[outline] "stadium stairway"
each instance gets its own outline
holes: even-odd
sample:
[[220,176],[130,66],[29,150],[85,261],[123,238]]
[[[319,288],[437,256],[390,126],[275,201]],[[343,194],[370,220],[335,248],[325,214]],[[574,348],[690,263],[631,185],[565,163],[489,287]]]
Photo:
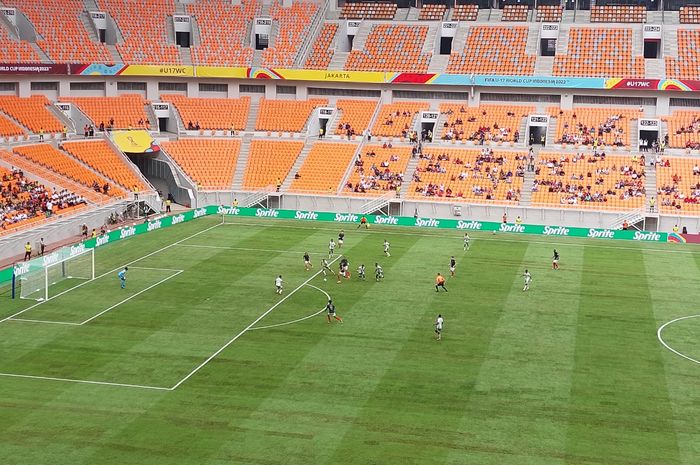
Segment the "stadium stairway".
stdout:
[[[664,58],[669,57],[678,58],[678,32],[676,28],[664,27],[663,32],[663,39],[662,43],[663,49],[663,54]],[[662,74],[665,75],[665,72]]]
[[304,163],[312,148],[314,143],[320,139],[313,137],[307,137],[304,142],[304,145],[299,155],[292,166],[280,189],[281,192],[286,192],[290,187],[294,179],[295,174],[298,172]]
[[459,21],[452,44],[452,52],[458,54],[463,54],[466,42],[466,38],[469,28],[469,22],[463,21]]
[[[536,175],[534,171],[533,172],[526,170],[524,176],[519,205],[525,207],[531,205],[532,191],[531,189],[535,179]],[[537,159],[539,154],[537,149],[535,157]]]
[[246,126],[244,131],[251,132],[255,131],[256,121],[257,123],[258,116],[260,109],[260,101],[251,99],[248,118]]
[[328,67],[329,70],[340,70],[344,69],[347,59],[349,55],[349,52],[334,51],[335,52]]
[[244,134],[242,137],[241,146],[233,176],[232,189],[235,191],[239,191],[243,190],[243,185],[244,175],[250,154],[250,147],[253,136],[252,134]]
[[639,124],[637,119],[629,121],[629,128],[630,132],[629,139],[630,148],[634,151],[637,151],[639,146],[639,139],[638,126]]
[[553,71],[553,67],[554,57],[548,57],[538,56],[535,62],[534,75],[539,76],[551,76]]
[[[645,171],[645,190],[646,196],[645,207],[646,209],[650,205],[649,201],[651,197],[657,197],[657,183],[656,168],[655,163],[652,167],[648,162]],[[658,209],[658,201],[656,205]]]
[[401,193],[401,197],[405,198],[410,189],[413,182],[413,177],[418,167],[420,159],[416,156],[410,158],[404,174],[404,182],[402,186]]
[[178,50],[181,61],[183,65],[193,65],[192,55],[191,52],[191,48],[185,47],[178,47]]
[[417,21],[420,13],[420,9],[415,7],[410,7],[406,19],[409,21]]
[[654,79],[665,75],[665,62],[663,58],[658,59],[645,59],[645,77],[649,79]]
[[341,180],[337,188],[337,195],[343,195],[344,187],[352,175],[355,168],[355,164],[354,163],[358,156],[362,151],[365,146],[366,139],[363,138],[362,142],[356,147],[355,153],[351,161],[347,166],[346,171]]

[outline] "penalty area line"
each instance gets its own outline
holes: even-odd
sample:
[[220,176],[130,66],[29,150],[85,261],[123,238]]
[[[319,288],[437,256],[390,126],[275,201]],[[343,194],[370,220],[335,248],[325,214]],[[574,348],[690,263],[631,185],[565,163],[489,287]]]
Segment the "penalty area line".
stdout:
[[31,379],[55,381],[76,383],[80,384],[101,385],[120,387],[136,388],[141,389],[165,391],[171,391],[172,388],[155,386],[120,383],[100,381],[84,380],[64,378],[41,376],[6,373],[0,373],[0,376],[5,377]]
[[[260,321],[273,311],[280,305],[323,272],[323,268],[315,273],[305,281],[286,295],[258,317],[245,328],[237,334],[190,372],[173,386],[172,385],[171,390],[175,390],[176,389],[200,370],[238,339],[256,325]],[[339,255],[328,264],[330,265],[340,259],[342,255]]]

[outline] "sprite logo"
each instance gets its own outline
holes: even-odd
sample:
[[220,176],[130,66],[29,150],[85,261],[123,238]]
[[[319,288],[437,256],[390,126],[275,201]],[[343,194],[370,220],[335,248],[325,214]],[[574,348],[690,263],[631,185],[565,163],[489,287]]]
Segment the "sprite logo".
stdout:
[[381,224],[394,225],[398,225],[398,218],[392,216],[388,216],[384,217],[382,216],[378,216],[374,218],[374,224],[383,225]]
[[21,262],[23,263],[16,264],[14,268],[14,275],[16,276],[20,276],[29,272],[30,268],[30,262]]
[[236,207],[229,207],[219,206],[217,212],[218,214],[223,215],[239,215],[240,213],[240,209]]
[[260,209],[256,209],[255,217],[270,217],[275,218],[277,217],[279,213],[277,210],[271,209],[262,209],[258,208]]
[[171,225],[175,225],[181,223],[183,223],[185,220],[185,215],[183,214],[179,214],[172,217]]
[[82,243],[79,244],[74,246],[70,246],[69,256],[73,256],[77,255],[86,251],[86,246]]
[[459,220],[457,223],[457,229],[464,230],[462,229],[475,230],[481,230],[482,228],[482,223],[475,221],[465,221]]
[[148,232],[156,230],[161,228],[162,224],[160,220],[156,220],[152,222],[149,222],[147,226],[147,230]]
[[295,214],[294,218],[296,219],[311,220],[317,220],[319,215],[314,212],[310,212],[296,211]]
[[109,243],[109,236],[107,235],[103,235],[105,236],[98,236],[96,239],[95,247],[99,247],[105,245]]
[[42,265],[45,267],[58,262],[60,258],[58,252],[54,252],[54,253],[44,257],[42,261]]
[[356,222],[360,219],[359,218],[358,216],[350,213],[346,214],[343,214],[337,213],[334,218],[335,223],[336,222]]
[[652,232],[647,232],[635,231],[633,239],[639,241],[658,241],[662,238],[661,237],[658,233]]
[[544,229],[543,234],[549,236],[553,235],[558,236],[568,236],[569,234],[569,229],[568,229],[564,227],[555,227],[545,226]]
[[206,215],[207,213],[207,212],[206,208],[202,208],[194,210],[194,214],[193,218],[195,218],[195,219]]
[[525,230],[524,226],[517,224],[513,224],[501,223],[499,230],[501,232],[523,233],[525,232]]
[[415,226],[420,227],[431,227],[435,228],[439,227],[440,222],[439,220],[431,219],[416,218],[415,221]]
[[614,231],[607,229],[601,230],[593,229],[589,229],[587,236],[589,238],[606,238],[613,239],[615,235]]
[[136,228],[132,226],[124,228],[120,231],[120,239],[124,239],[135,235],[136,233]]

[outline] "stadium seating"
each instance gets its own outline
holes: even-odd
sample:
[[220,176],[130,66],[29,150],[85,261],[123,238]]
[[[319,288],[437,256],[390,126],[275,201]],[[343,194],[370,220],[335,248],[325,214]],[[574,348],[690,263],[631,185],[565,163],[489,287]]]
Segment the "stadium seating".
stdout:
[[17,8],[23,12],[32,23],[40,36],[37,41],[37,45],[56,63],[111,63],[113,59],[104,44],[92,42],[88,33],[80,19],[80,15],[86,9],[82,0],[4,0],[4,5]]
[[0,26],[0,62],[5,63],[37,63],[41,61],[38,55],[31,46],[29,42],[21,40],[13,40],[7,32]]
[[678,39],[678,58],[665,56],[666,68],[666,77],[672,79],[684,79],[695,80],[700,79],[700,30],[686,30],[680,29],[677,31]]
[[460,141],[470,140],[476,142],[484,141],[498,143],[515,141],[516,137],[520,141],[526,134],[520,134],[522,119],[535,111],[535,106],[498,105],[482,105],[478,107],[469,107],[462,104],[444,103],[439,106],[444,123],[435,131],[440,139]]
[[454,21],[476,21],[478,14],[478,5],[457,5],[453,8],[452,19]]
[[378,24],[373,26],[368,36],[363,50],[351,50],[345,65],[346,70],[367,71],[385,71],[426,73],[429,65],[431,53],[421,53],[428,33],[428,26],[414,26],[390,24]]
[[346,3],[343,6],[340,15],[340,19],[361,19],[390,20],[394,18],[397,8],[397,4],[375,3]]
[[217,139],[185,138],[170,142],[163,142],[161,146],[185,172],[188,176],[196,182],[199,189],[214,190],[231,189],[234,174],[241,144],[240,139]]
[[528,26],[476,26],[470,28],[466,38],[466,42],[463,53],[452,52],[446,72],[451,73],[501,74],[506,75],[533,75],[536,57],[525,53],[528,37]]
[[246,32],[254,17],[259,16],[261,9],[261,3],[257,0],[248,0],[238,5],[232,5],[231,1],[221,0],[199,1],[186,5],[187,12],[195,17],[200,33],[200,44],[192,45],[191,50],[193,62],[199,65],[242,66],[251,66],[254,50],[248,43],[249,38]]
[[629,147],[630,141],[630,121],[638,119],[640,115],[639,110],[599,107],[578,107],[572,110],[561,110],[557,108],[550,108],[549,112],[552,117],[557,118],[557,126],[555,138],[556,143],[576,145],[593,145],[595,140],[601,145],[624,147]]
[[312,51],[309,56],[304,67],[307,69],[327,69],[331,61],[334,54],[332,47],[333,41],[336,35],[338,27],[338,24],[334,23],[326,23],[323,27],[318,36],[314,42]]
[[636,57],[632,55],[632,30],[616,28],[571,28],[569,35],[569,42],[566,56],[557,55],[554,60],[553,74],[557,76],[600,76],[604,77],[615,76],[621,76],[635,78],[644,78],[645,72],[645,64],[642,56]]
[[[65,190],[60,191],[48,188],[38,182],[28,179],[21,169],[10,170],[0,166],[0,235],[8,234],[26,227],[35,226],[52,214],[59,214],[63,215],[77,212],[79,210],[85,208],[85,200],[75,193]],[[9,157],[8,153],[4,152],[0,158]],[[48,202],[53,203],[49,213]]]
[[359,100],[339,99],[335,104],[340,115],[338,119],[338,125],[335,129],[335,134],[348,136],[348,131],[351,135],[356,135],[361,136],[369,126],[372,117],[376,109],[377,102],[373,100]]
[[423,153],[416,172],[408,188],[407,198],[454,201],[458,199],[478,203],[515,204],[520,199],[526,154],[511,152],[494,152],[490,149],[478,150],[446,149],[431,146],[423,149]]
[[524,5],[504,5],[502,12],[502,21],[510,21],[523,22],[527,21],[529,12],[528,5]]
[[96,171],[128,191],[145,192],[151,190],[134,171],[136,168],[125,160],[117,153],[112,148],[105,140],[92,140],[91,141],[71,142],[64,142],[61,147],[67,152],[79,160],[88,165]]
[[389,191],[395,190],[403,184],[406,169],[411,156],[411,146],[397,146],[390,148],[379,145],[365,145],[360,155],[354,162],[351,175],[342,189],[342,193],[348,195],[373,196],[380,196],[385,194]]
[[59,119],[46,108],[51,104],[45,96],[41,95],[35,95],[28,98],[21,98],[14,96],[0,96],[0,110],[13,118],[34,133],[41,133],[42,127],[46,134],[61,132],[63,125]]
[[117,43],[117,49],[126,63],[137,64],[181,64],[181,60],[177,46],[168,42],[168,36],[166,30],[166,17],[176,12],[174,0],[148,0],[148,7],[144,7],[144,2],[140,0],[97,0],[98,4],[108,12],[115,20],[124,38],[124,43]]
[[246,189],[257,189],[269,186],[275,186],[284,181],[302,150],[304,143],[300,141],[275,141],[258,139],[254,139],[251,143],[250,148],[249,157],[244,175],[243,186]]
[[536,164],[536,178],[532,187],[531,204],[541,206],[587,208],[598,210],[609,210],[624,211],[643,207],[646,201],[645,188],[644,165],[628,156],[614,156],[596,157],[591,154],[566,154],[542,152]]
[[108,126],[113,119],[112,129],[117,129],[140,128],[148,128],[150,123],[146,114],[144,107],[147,102],[138,94],[129,94],[116,97],[61,97],[59,101],[70,102],[78,106],[83,113],[97,126],[99,127],[103,122],[106,128]]
[[443,21],[446,10],[446,6],[442,4],[425,4],[420,10],[418,20],[439,21]]
[[301,132],[315,107],[327,105],[327,99],[311,99],[304,101],[282,100],[271,100],[262,98],[260,102],[259,112],[256,123],[256,130],[260,131],[295,132]]
[[378,117],[371,131],[373,136],[381,136],[406,138],[407,132],[415,130],[414,121],[418,113],[429,109],[429,104],[426,102],[402,101],[390,104],[386,104],[381,107]]
[[109,187],[106,194],[113,197],[125,197],[126,193],[120,188],[111,184],[104,178],[84,166],[79,162],[48,144],[37,144],[33,145],[21,146],[13,149],[15,153],[20,155],[29,160],[85,186],[93,189],[96,191],[101,190],[103,194],[105,184]]
[[668,146],[672,148],[700,149],[700,111],[692,110],[680,110],[673,112],[671,116],[663,119],[667,124],[669,140]]
[[190,122],[199,124],[201,129],[230,131],[232,127],[236,130],[242,130],[246,128],[251,98],[247,96],[236,99],[204,98],[190,98],[180,95],[161,95],[162,100],[174,104],[186,126]]
[[684,6],[680,8],[679,16],[679,20],[681,24],[700,24],[700,6]]
[[662,162],[656,164],[657,203],[661,213],[680,215],[700,215],[700,164],[697,158],[665,157]]
[[15,136],[21,136],[26,134],[25,130],[6,117],[0,115],[0,137],[4,137],[7,138]]
[[335,194],[357,149],[357,144],[316,142],[313,146],[306,159],[293,180],[290,188],[290,192],[328,193]]
[[562,19],[563,11],[563,7],[558,5],[539,5],[537,8],[536,21],[541,22],[560,22]]
[[627,5],[610,5],[606,6],[591,6],[590,21],[593,22],[624,23],[641,23],[646,22],[646,8],[643,6]]
[[318,5],[314,3],[292,3],[291,7],[285,8],[274,2],[271,8],[271,17],[280,24],[271,46],[262,51],[263,66],[272,67],[293,67],[296,56],[305,38],[309,36],[311,24],[318,11]]

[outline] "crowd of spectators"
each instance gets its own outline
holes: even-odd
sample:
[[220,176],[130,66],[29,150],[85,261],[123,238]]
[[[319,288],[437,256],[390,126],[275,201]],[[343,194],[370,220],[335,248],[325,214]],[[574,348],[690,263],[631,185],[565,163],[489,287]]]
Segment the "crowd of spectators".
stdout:
[[[358,158],[354,162],[354,168],[360,175],[359,181],[354,184],[349,181],[346,186],[350,191],[357,193],[364,193],[374,190],[395,191],[399,190],[404,180],[404,173],[393,171],[391,167],[392,163],[399,162],[399,155],[390,155],[389,158],[381,161],[378,167],[375,160],[377,155],[372,149],[365,153],[365,158],[363,159],[362,154],[358,154]],[[369,167],[365,169],[365,161],[367,158],[371,163]],[[390,145],[384,144],[383,148],[391,148]]]
[[22,171],[18,169],[8,170],[0,169],[0,228],[4,230],[8,229],[14,224],[40,216],[48,217],[58,211],[85,203],[82,197],[66,190],[57,191],[48,189],[40,183],[27,179]]
[[[511,127],[505,127],[496,122],[491,125],[487,125],[479,126],[474,130],[465,134],[464,129],[465,123],[465,119],[460,116],[453,118],[449,118],[443,124],[442,140],[455,140],[459,141],[466,140],[483,145],[486,141],[493,142],[503,142],[512,141],[516,143],[519,141],[520,135],[518,130],[513,131]],[[471,114],[466,117],[466,123],[477,123],[477,117]],[[453,116],[455,112],[451,107],[442,114]],[[516,118],[515,112],[510,111],[505,115],[509,118]],[[482,120],[486,118],[488,114],[486,110],[482,110]],[[467,112],[463,105],[459,110],[460,115]]]
[[[568,121],[564,123],[561,138],[555,142],[559,143],[592,145],[604,145],[603,134],[613,134],[613,144],[619,147],[624,145],[624,130],[620,122],[624,116],[617,114],[612,114],[605,121],[597,126],[593,125],[589,126],[583,123],[579,122],[571,124]],[[575,112],[571,117],[574,121],[577,117]]]

